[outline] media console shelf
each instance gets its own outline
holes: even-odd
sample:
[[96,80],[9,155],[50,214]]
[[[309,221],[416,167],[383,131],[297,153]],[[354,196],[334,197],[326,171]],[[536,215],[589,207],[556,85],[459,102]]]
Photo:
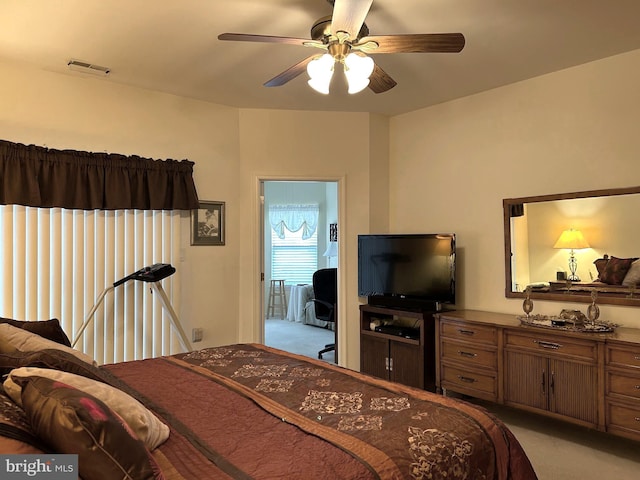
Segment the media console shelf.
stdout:
[[618,327],[613,333],[585,333],[548,329],[520,324],[515,315],[466,310],[436,314],[437,390],[444,393],[448,390],[534,412],[634,439],[640,441],[640,329]]
[[[360,305],[360,366],[361,372],[402,384],[428,390],[435,391],[435,335],[434,312],[418,311],[413,311],[369,305]],[[371,323],[376,320],[383,322],[392,320],[417,329],[417,334],[407,337],[374,331],[371,327]]]

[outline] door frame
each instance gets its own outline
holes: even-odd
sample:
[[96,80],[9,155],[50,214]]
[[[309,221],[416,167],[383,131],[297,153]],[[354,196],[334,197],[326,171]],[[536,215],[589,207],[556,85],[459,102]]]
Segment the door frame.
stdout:
[[348,343],[346,323],[340,319],[346,319],[346,302],[341,300],[346,298],[343,276],[345,262],[344,253],[344,232],[346,231],[345,182],[345,176],[307,176],[303,177],[295,176],[280,176],[258,175],[255,179],[255,203],[256,211],[254,222],[259,231],[256,245],[257,251],[254,255],[255,262],[253,267],[255,283],[254,288],[258,293],[254,306],[254,323],[253,328],[257,342],[264,344],[265,337],[264,324],[265,287],[264,282],[264,223],[265,219],[263,183],[268,181],[313,182],[332,182],[337,183],[338,225],[338,265],[337,269],[338,319],[335,330],[338,365],[342,366],[346,357],[346,347]]

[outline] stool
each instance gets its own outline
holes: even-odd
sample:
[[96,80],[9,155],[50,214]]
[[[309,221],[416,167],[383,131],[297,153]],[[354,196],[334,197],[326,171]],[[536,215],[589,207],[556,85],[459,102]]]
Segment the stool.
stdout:
[[272,280],[270,282],[269,297],[267,313],[267,317],[269,318],[275,315],[277,309],[279,311],[281,319],[284,319],[287,311],[287,303],[285,289],[285,280]]

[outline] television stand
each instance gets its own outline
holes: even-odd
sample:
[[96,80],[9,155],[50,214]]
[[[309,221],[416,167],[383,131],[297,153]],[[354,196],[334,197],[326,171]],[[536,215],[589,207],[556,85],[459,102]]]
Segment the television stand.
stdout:
[[[394,382],[435,392],[435,330],[434,311],[420,310],[411,310],[368,304],[360,306],[360,368],[361,372]],[[376,331],[372,324],[375,320],[381,322],[394,320],[398,322],[408,323],[412,331],[412,335],[401,335],[394,332],[403,330],[388,329],[383,331]]]
[[398,310],[419,312],[423,311],[438,312],[443,309],[443,304],[440,302],[428,300],[421,300],[417,299],[393,296],[372,296],[367,297],[368,305]]

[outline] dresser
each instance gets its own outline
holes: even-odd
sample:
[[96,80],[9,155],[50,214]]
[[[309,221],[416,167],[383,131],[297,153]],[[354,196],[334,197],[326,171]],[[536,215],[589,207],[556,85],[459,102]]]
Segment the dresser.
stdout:
[[635,329],[625,329],[618,329],[616,337],[607,340],[605,354],[605,411],[607,431],[640,441],[640,332]]
[[634,439],[640,441],[640,330],[622,327],[609,334],[591,334],[521,325],[515,315],[469,310],[438,313],[435,317],[436,351],[436,390],[443,393],[451,391],[533,412]]

